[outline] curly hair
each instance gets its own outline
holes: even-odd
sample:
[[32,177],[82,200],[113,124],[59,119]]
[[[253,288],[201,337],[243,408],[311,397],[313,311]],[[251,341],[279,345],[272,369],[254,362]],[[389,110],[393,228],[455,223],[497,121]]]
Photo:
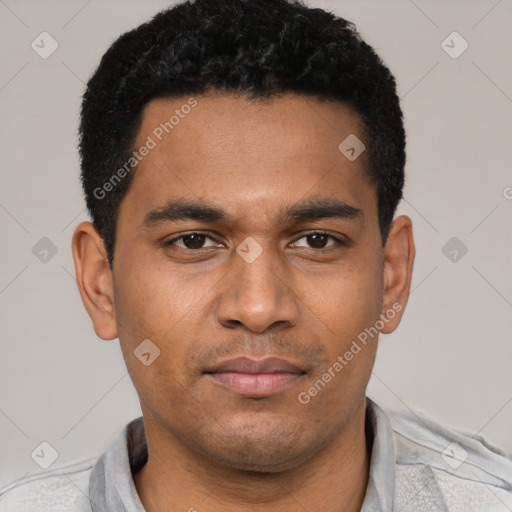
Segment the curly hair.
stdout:
[[154,98],[206,94],[211,91],[232,92],[251,99],[264,99],[291,93],[347,103],[356,111],[362,122],[368,158],[368,173],[377,190],[379,222],[383,245],[387,238],[396,208],[402,197],[405,160],[405,130],[394,77],[373,49],[363,41],[354,24],[321,9],[307,7],[299,0],[191,0],[162,11],[149,21],[122,35],[110,46],[88,83],[83,97],[79,130],[79,150],[81,162],[81,180],[93,224],[103,238],[111,267],[113,263],[117,216],[120,204],[130,185],[135,171],[130,173],[106,194],[97,192],[132,156],[134,142],[145,105]]

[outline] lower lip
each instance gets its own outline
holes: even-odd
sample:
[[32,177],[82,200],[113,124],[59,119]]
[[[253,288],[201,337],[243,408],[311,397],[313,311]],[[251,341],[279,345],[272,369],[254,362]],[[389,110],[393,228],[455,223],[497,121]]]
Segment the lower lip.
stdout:
[[265,373],[257,374],[234,372],[223,372],[208,374],[218,382],[236,392],[242,395],[255,397],[262,396],[268,396],[276,393],[297,382],[302,376],[302,374],[290,373],[285,372],[281,373]]

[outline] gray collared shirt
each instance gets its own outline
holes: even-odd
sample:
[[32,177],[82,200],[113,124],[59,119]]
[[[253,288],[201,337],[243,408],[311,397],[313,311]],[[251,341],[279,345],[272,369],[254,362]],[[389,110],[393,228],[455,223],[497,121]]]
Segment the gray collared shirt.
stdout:
[[[372,447],[369,481],[361,512],[424,512],[508,512],[512,511],[512,459],[490,444],[481,436],[451,428],[423,412],[413,410],[411,414],[385,412],[367,397],[367,425]],[[147,461],[147,448],[144,430],[143,418],[139,416],[122,429],[101,456],[84,459],[80,459],[25,478],[8,486],[0,491],[0,512],[65,510],[71,512],[145,512],[132,477]],[[199,503],[196,510],[202,510]]]

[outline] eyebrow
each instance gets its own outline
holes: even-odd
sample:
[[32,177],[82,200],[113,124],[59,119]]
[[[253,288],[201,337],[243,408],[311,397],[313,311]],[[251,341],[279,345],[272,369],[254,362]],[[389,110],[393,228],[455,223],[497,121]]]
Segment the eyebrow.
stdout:
[[[312,222],[324,219],[332,219],[351,220],[357,218],[364,218],[363,211],[341,200],[332,198],[321,198],[319,199],[312,199],[281,208],[275,220],[279,223],[301,223]],[[185,199],[170,200],[164,207],[157,208],[147,213],[142,223],[142,228],[150,228],[165,222],[188,220],[195,220],[210,223],[228,222],[233,219],[226,211],[219,207],[200,201],[193,201]]]

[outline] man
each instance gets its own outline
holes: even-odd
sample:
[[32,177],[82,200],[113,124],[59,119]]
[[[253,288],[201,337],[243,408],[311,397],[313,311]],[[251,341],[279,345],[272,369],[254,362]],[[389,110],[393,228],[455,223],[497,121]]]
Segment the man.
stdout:
[[101,456],[73,461],[4,488],[0,510],[147,511],[435,511],[504,511],[512,508],[512,462],[479,436],[452,430],[424,414],[390,417],[365,395],[375,358],[379,334],[396,330],[407,304],[415,251],[410,218],[393,216],[403,192],[406,138],[393,75],[347,21],[290,0],[199,0],[178,5],[119,38],[105,54],[84,95],[80,129],[82,181],[92,221],[79,224],[73,236],[73,253],[80,294],[99,338],[119,339],[127,368],[139,396],[143,416],[129,423]]

